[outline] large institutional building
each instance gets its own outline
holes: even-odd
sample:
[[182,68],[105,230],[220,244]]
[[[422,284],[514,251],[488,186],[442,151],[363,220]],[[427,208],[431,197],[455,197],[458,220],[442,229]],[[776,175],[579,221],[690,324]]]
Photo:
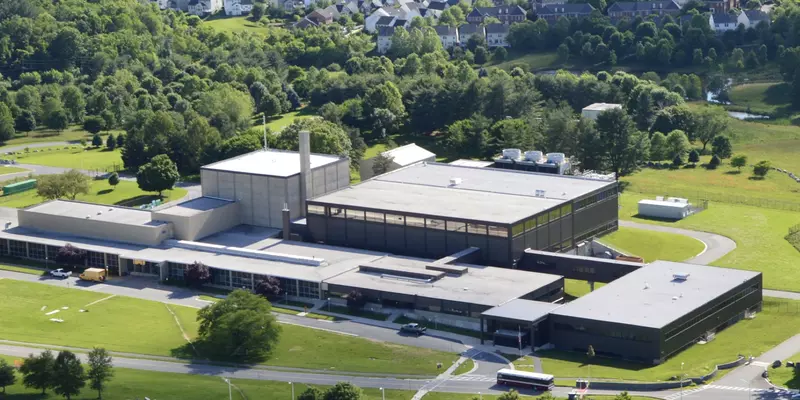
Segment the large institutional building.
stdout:
[[[168,283],[181,283],[187,266],[198,261],[210,267],[212,287],[253,289],[265,277],[277,277],[287,299],[341,303],[349,292],[360,290],[374,309],[402,310],[406,316],[480,331],[483,338],[499,345],[553,345],[558,349],[584,351],[591,344],[599,354],[654,364],[761,308],[761,273],[658,261],[649,265],[581,256],[589,240],[617,228],[618,202],[616,182],[525,171],[423,162],[408,165],[349,187],[349,159],[310,153],[308,132],[300,135],[300,152],[262,150],[206,166],[201,171],[202,197],[149,210],[57,200],[18,210],[17,216],[0,233],[0,254],[55,263],[59,249],[68,244],[87,251],[86,266],[106,268],[111,276],[137,275]],[[571,302],[564,301],[564,277],[609,284]]]

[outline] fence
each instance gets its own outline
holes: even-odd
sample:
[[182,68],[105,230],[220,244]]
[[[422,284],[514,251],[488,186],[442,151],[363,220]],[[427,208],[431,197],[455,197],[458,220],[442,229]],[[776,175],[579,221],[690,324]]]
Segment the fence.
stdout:
[[733,204],[737,204],[788,211],[796,211],[800,212],[800,203],[773,199],[711,192],[687,189],[671,188],[667,191],[662,187],[634,184],[624,188],[624,192],[633,192],[647,194],[665,195],[666,196],[687,198],[700,205],[702,201],[710,201]]
[[788,233],[785,239],[794,247],[800,252],[800,224],[798,224],[788,228]]

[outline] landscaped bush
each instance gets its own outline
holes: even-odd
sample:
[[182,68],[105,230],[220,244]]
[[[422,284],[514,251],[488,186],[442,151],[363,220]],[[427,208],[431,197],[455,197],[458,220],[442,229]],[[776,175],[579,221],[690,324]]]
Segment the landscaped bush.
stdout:
[[720,164],[721,166],[721,160],[719,156],[715,155],[711,158],[711,159],[708,165],[708,168],[711,169],[716,169]]
[[350,308],[355,309],[364,307],[366,305],[367,299],[361,291],[357,290],[352,290],[347,296],[347,306]]

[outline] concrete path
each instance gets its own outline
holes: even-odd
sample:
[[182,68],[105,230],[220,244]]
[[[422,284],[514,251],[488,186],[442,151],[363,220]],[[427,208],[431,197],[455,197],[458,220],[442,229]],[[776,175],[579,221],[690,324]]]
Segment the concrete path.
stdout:
[[652,231],[678,234],[688,236],[696,239],[702,242],[706,245],[706,249],[698,255],[686,261],[686,262],[705,265],[717,260],[734,250],[736,248],[736,244],[732,239],[716,234],[679,228],[642,223],[625,220],[619,220],[619,226]]
[[80,143],[80,140],[70,141],[41,142],[31,143],[18,145],[6,146],[0,148],[0,154],[3,154],[13,152],[22,151],[26,148],[37,148],[48,147],[65,146],[72,145]]

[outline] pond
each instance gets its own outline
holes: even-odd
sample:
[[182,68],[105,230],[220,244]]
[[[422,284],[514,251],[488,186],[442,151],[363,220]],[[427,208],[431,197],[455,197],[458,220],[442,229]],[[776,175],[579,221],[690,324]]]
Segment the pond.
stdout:
[[765,115],[761,115],[744,112],[728,111],[728,115],[732,117],[740,120],[761,119],[769,119],[769,116]]

